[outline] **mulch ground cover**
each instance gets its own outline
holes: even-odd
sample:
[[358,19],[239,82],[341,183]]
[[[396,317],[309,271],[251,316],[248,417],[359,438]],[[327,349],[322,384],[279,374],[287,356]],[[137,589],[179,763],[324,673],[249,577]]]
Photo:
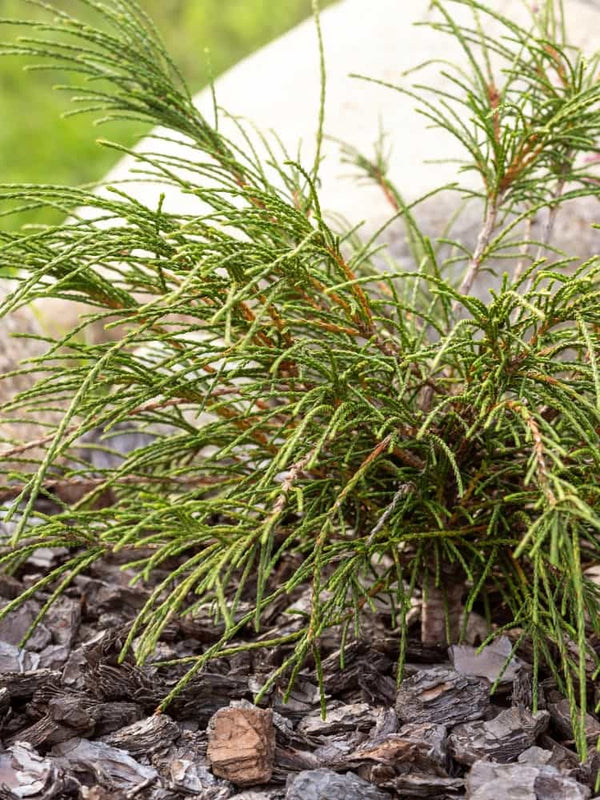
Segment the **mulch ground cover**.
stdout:
[[[526,641],[506,667],[517,632],[478,652],[475,646],[484,634],[483,620],[472,614],[468,630],[469,645],[425,647],[419,643],[419,604],[415,603],[406,656],[405,679],[398,689],[396,675],[400,637],[393,631],[391,610],[382,599],[365,620],[360,639],[349,637],[342,644],[339,632],[331,631],[321,643],[328,715],[322,717],[318,687],[310,661],[299,676],[289,700],[283,703],[283,686],[275,686],[258,708],[251,701],[270,673],[290,654],[292,645],[248,651],[217,659],[196,675],[163,714],[155,714],[157,706],[190,665],[159,663],[200,655],[224,633],[208,606],[171,621],[151,662],[138,667],[131,657],[119,664],[118,655],[132,621],[145,602],[153,585],[129,584],[134,573],[113,556],[97,563],[88,574],[79,576],[49,611],[23,648],[19,645],[48,596],[36,594],[0,622],[0,800],[61,798],[177,800],[185,798],[259,800],[380,800],[387,798],[452,798],[553,800],[591,797],[600,759],[596,751],[600,722],[590,713],[585,722],[592,755],[582,765],[575,751],[568,704],[549,675],[544,673],[537,712],[532,712],[531,668]],[[249,625],[235,641],[253,643],[289,634],[301,626],[310,603],[310,592],[300,592],[273,605],[259,634]],[[0,574],[1,605],[18,596],[67,556],[64,550],[39,549],[12,576]],[[163,570],[151,579],[157,582],[168,574]]]

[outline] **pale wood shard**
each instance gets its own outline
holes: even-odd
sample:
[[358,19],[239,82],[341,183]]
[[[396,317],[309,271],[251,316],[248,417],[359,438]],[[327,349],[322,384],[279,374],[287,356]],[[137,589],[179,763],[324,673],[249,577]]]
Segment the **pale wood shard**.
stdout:
[[481,650],[468,645],[455,645],[449,648],[449,656],[455,670],[460,673],[484,678],[493,683],[497,681],[501,683],[513,683],[522,667],[522,663],[518,659],[511,657],[513,645],[508,636],[502,636]]
[[249,786],[267,783],[271,778],[273,770],[275,747],[275,735],[272,711],[259,709],[248,704],[220,709],[211,719],[208,730],[209,734],[207,756],[214,774],[228,780],[237,786]]

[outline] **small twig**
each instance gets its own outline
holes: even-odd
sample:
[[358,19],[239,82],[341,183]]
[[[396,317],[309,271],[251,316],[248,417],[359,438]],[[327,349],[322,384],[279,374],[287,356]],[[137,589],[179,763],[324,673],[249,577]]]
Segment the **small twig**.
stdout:
[[285,508],[287,501],[287,497],[295,482],[312,458],[315,452],[315,448],[312,448],[308,453],[292,465],[286,477],[281,485],[281,490],[271,512],[270,519],[278,518]]
[[[501,197],[499,196],[490,201],[483,225],[478,237],[475,250],[469,263],[467,271],[459,288],[460,295],[469,295],[481,268],[496,222],[498,212],[501,202]],[[460,301],[456,300],[453,305],[453,314],[458,315],[462,307]]]
[[125,796],[128,800],[132,800],[140,794],[144,790],[148,788],[154,784],[156,780],[156,777],[151,777],[144,780],[137,784],[126,792]]
[[557,502],[556,498],[550,486],[549,475],[541,433],[538,424],[530,412],[523,403],[511,400],[506,400],[506,407],[509,408],[519,415],[525,422],[531,433],[533,441],[533,450],[534,456],[537,466],[537,473],[540,485],[548,502],[551,507],[555,506]]
[[366,545],[370,546],[376,537],[383,528],[395,510],[400,500],[406,496],[415,489],[415,485],[411,482],[402,484],[394,496],[391,502],[382,513],[379,519],[366,540]]
[[[52,433],[40,438],[15,447],[9,450],[0,452],[0,458],[4,460],[32,449],[50,442],[55,438],[56,432]],[[78,425],[74,424],[65,429],[65,434],[69,434],[77,430]]]
[[[187,478],[167,477],[162,478],[144,475],[128,475],[114,480],[110,480],[110,485],[137,485],[143,483],[151,483],[166,484],[173,483],[184,486],[217,485],[225,481],[210,476],[194,477]],[[83,495],[109,481],[108,477],[104,476],[99,478],[54,479],[43,481],[41,488],[48,492],[54,492],[66,489],[80,489]],[[0,487],[0,503],[17,498],[23,491],[22,485]]]

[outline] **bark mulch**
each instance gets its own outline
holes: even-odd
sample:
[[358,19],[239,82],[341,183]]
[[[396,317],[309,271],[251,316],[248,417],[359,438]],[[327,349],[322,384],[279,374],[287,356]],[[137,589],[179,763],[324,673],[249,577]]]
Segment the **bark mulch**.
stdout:
[[[283,646],[276,651],[256,650],[211,662],[204,672],[194,677],[165,713],[155,714],[156,707],[185,671],[183,664],[161,666],[158,662],[200,655],[222,632],[207,608],[171,622],[152,661],[140,667],[130,657],[120,664],[117,657],[132,620],[145,602],[152,587],[128,584],[132,576],[113,556],[95,565],[87,576],[81,576],[52,607],[23,648],[19,645],[46,598],[30,598],[0,623],[0,800],[57,798],[179,800],[195,797],[205,800],[382,800],[396,798],[560,800],[591,797],[600,759],[595,749],[600,723],[591,713],[586,722],[592,756],[582,765],[575,752],[568,703],[549,676],[542,681],[537,713],[532,712],[531,668],[525,644],[503,672],[513,641],[504,636],[478,654],[476,615],[469,628],[472,645],[425,647],[419,643],[417,605],[408,646],[405,679],[398,690],[396,680],[399,638],[392,630],[390,609],[382,601],[366,623],[360,640],[345,641],[342,668],[339,636],[334,631],[323,643],[323,670],[327,701],[327,718],[321,716],[319,691],[309,662],[299,677],[288,703],[283,703],[282,688],[276,687],[258,708],[251,700],[268,675],[291,651]],[[24,563],[16,576],[0,575],[0,605],[5,604],[58,564],[67,551],[39,549]],[[239,638],[249,641],[290,633],[300,625],[310,597],[301,594],[273,608],[260,634],[245,629]],[[499,678],[496,692],[490,697],[491,684]]]

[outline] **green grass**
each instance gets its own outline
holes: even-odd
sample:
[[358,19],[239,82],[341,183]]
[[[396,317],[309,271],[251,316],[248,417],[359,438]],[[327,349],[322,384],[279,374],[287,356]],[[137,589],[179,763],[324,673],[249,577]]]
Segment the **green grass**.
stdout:
[[[8,58],[0,60],[0,181],[8,183],[22,182],[80,184],[100,179],[119,157],[115,152],[98,146],[95,139],[101,134],[131,146],[148,129],[140,124],[120,123],[119,128],[94,131],[89,117],[60,118],[70,107],[67,97],[50,87],[65,80],[54,73],[38,73],[35,79],[24,70],[26,59]],[[157,24],[174,59],[181,69],[193,91],[197,91],[207,84],[211,75],[217,76],[235,63],[292,27],[311,13],[310,0],[285,0],[281,2],[266,0],[141,0],[141,4]],[[21,0],[0,0],[0,16],[9,18],[42,16]],[[28,214],[27,222],[57,222],[57,214],[45,210]],[[60,9],[81,11],[81,7],[69,0],[53,0],[52,4]],[[6,218],[0,221],[0,228],[12,229],[25,220]],[[24,28],[4,30],[1,39],[11,39],[26,32]]]

